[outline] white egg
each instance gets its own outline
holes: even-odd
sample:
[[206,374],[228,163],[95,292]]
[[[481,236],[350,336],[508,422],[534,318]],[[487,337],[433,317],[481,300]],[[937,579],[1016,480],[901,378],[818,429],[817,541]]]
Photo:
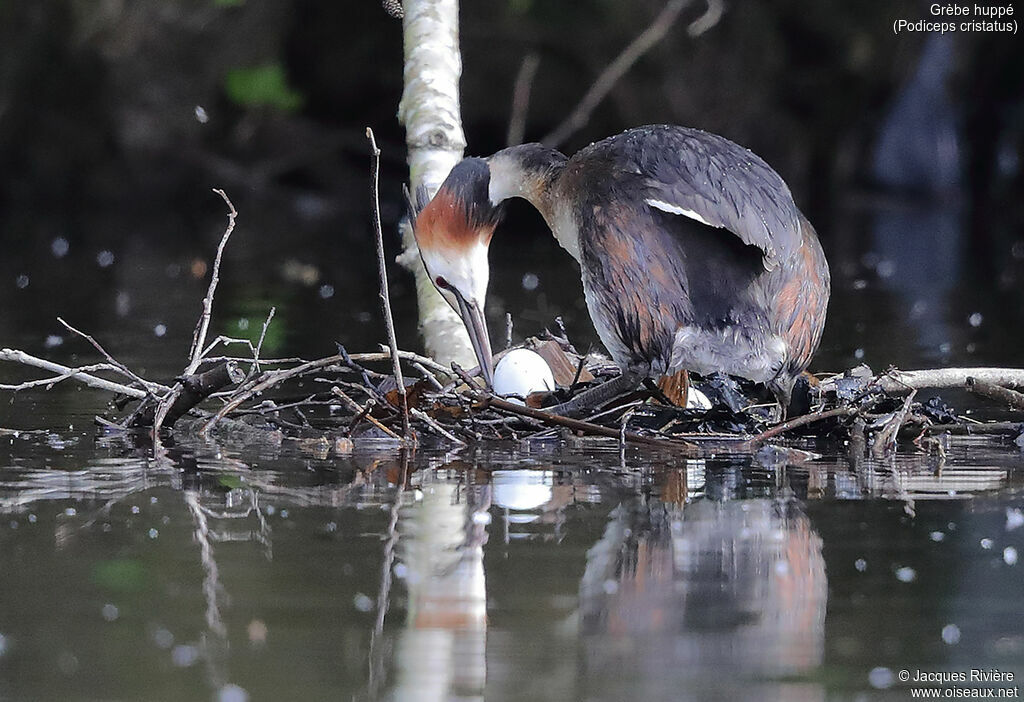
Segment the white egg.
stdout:
[[693,409],[702,409],[704,410],[711,409],[712,404],[707,396],[703,392],[691,386],[688,389],[686,404],[686,408]]
[[496,506],[518,511],[535,510],[551,500],[552,496],[553,476],[550,471],[522,470],[500,470],[492,472],[492,503]]
[[535,352],[527,349],[514,349],[503,356],[497,364],[494,372],[493,387],[495,394],[508,397],[509,401],[524,405],[523,399],[533,392],[552,391],[556,387],[552,372],[545,359]]

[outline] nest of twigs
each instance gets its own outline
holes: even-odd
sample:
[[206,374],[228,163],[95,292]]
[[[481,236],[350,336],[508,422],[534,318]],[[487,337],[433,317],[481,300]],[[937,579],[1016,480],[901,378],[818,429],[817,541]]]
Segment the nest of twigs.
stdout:
[[[433,441],[459,445],[488,440],[546,441],[583,436],[605,436],[626,443],[660,446],[679,452],[695,452],[700,442],[741,442],[751,447],[782,435],[803,432],[844,441],[881,455],[895,450],[900,436],[912,438],[920,449],[944,451],[935,435],[957,433],[993,433],[1011,435],[1024,445],[1024,370],[985,368],[873,373],[865,365],[837,375],[817,377],[806,374],[798,383],[789,421],[778,422],[778,407],[764,401],[762,388],[720,375],[688,381],[709,400],[703,408],[687,408],[686,382],[651,382],[572,418],[545,410],[619,374],[618,368],[600,355],[578,353],[562,330],[521,344],[546,358],[559,389],[525,398],[498,397],[487,390],[471,372],[398,348],[391,323],[381,237],[378,226],[378,251],[381,267],[381,296],[390,344],[370,353],[350,353],[339,345],[336,354],[315,360],[261,358],[262,341],[275,313],[271,308],[258,343],[221,337],[206,343],[222,253],[234,227],[236,212],[225,194],[219,191],[229,208],[228,225],[220,242],[186,368],[171,386],[145,379],[112,357],[94,338],[59,320],[68,330],[89,342],[104,361],[72,368],[13,349],[0,349],[0,359],[47,370],[49,376],[0,388],[16,392],[71,380],[114,394],[108,414],[95,418],[105,431],[149,434],[156,448],[171,429],[203,435],[220,431],[265,438],[311,440],[344,453],[363,440],[410,447]],[[917,400],[918,389],[960,387],[1000,404],[1008,412],[1001,421],[980,423],[962,415],[940,399]],[[216,356],[213,351],[239,342],[248,346],[249,356]]]

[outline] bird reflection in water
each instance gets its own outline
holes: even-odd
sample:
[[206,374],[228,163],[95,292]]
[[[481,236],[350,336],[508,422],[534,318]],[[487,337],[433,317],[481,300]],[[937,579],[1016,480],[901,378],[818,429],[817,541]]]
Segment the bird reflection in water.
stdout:
[[[800,700],[824,699],[819,684],[790,681],[812,672],[822,662],[827,584],[821,540],[797,502],[789,499],[699,500],[686,504],[638,498],[615,508],[599,542],[589,550],[580,589],[580,627],[585,673],[581,678],[591,698],[662,698],[671,692],[672,699],[741,698]],[[733,685],[735,689],[726,697],[720,696]]]

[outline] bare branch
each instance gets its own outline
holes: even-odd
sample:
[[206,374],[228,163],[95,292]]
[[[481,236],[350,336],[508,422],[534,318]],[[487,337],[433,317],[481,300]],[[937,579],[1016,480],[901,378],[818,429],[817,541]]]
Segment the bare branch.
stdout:
[[237,212],[234,206],[224,191],[220,189],[212,190],[219,195],[229,207],[228,223],[218,246],[212,271],[211,279],[206,296],[203,301],[203,311],[194,334],[189,365],[184,373],[189,376],[195,372],[201,361],[201,354],[204,347],[211,317],[214,296],[219,280],[219,274],[223,251],[228,240],[235,227]]
[[169,388],[158,383],[152,383],[142,378],[114,358],[90,335],[83,332],[68,324],[65,320],[58,316],[57,321],[71,332],[87,340],[109,363],[117,368],[122,374],[131,379],[150,393],[157,392],[166,392]]
[[[914,389],[935,388],[964,388],[968,377],[999,385],[1024,387],[1024,369],[984,367],[986,368],[955,368],[903,371],[895,369],[880,376],[877,383],[884,392],[899,393]],[[824,380],[821,385],[826,388],[831,380]]]
[[537,52],[532,51],[523,58],[514,84],[512,105],[506,140],[506,146],[514,146],[522,143],[525,134],[525,130],[532,86],[540,64],[540,57]]
[[638,60],[665,37],[684,9],[689,6],[691,0],[670,0],[651,24],[624,49],[601,73],[566,119],[541,141],[546,145],[556,149],[588,122],[593,112],[617,83]]
[[41,386],[48,386],[64,380],[72,379],[94,388],[122,394],[139,399],[144,399],[150,395],[147,391],[111,381],[89,374],[101,370],[122,371],[116,366],[106,363],[73,368],[36,357],[16,349],[0,348],[0,359],[43,369],[59,375],[51,378],[29,381],[16,385],[0,384],[0,389],[16,391]]
[[371,193],[373,212],[373,221],[376,238],[376,244],[379,273],[381,307],[385,322],[392,360],[393,372],[402,411],[403,435],[407,440],[411,439],[409,427],[409,411],[407,395],[398,354],[398,350],[393,318],[390,302],[383,237],[380,217],[379,200],[379,157],[381,152],[377,146],[372,129],[367,126],[366,134],[371,146]]

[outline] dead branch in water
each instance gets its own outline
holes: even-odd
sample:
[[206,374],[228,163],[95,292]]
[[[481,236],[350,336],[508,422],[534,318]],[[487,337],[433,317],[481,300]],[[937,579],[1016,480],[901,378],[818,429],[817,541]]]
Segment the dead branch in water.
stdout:
[[966,380],[965,386],[969,391],[1006,405],[1015,409],[1024,410],[1024,393],[1019,392],[973,376],[969,376]]

